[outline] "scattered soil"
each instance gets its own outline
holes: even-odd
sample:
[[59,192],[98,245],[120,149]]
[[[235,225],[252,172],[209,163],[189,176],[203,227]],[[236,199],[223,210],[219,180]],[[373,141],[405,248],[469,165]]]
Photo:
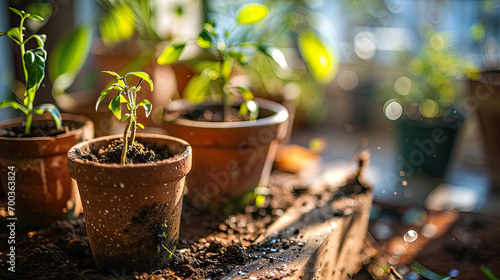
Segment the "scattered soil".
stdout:
[[24,121],[21,125],[4,129],[0,129],[0,136],[3,137],[43,137],[54,136],[72,131],[78,129],[74,123],[65,124],[64,121],[60,129],[57,129],[55,123],[52,121],[48,121],[46,122],[32,122],[31,132],[27,134],[24,134],[25,125]]
[[[128,147],[127,154],[127,159],[126,163],[150,163],[171,157],[173,154],[169,153],[166,146],[157,147],[155,144],[144,145],[135,141],[134,145]],[[97,150],[76,150],[77,154],[83,159],[101,163],[121,163],[121,156],[123,148],[123,140],[115,140],[105,147],[102,147]]]
[[[16,241],[16,273],[9,273],[6,254],[0,254],[0,279],[157,279],[220,279],[233,269],[244,264],[252,259],[261,258],[266,250],[273,245],[259,246],[251,245],[294,201],[298,195],[294,195],[278,184],[271,184],[265,201],[259,208],[253,203],[246,206],[242,212],[228,216],[221,214],[212,214],[200,212],[184,203],[181,219],[180,233],[177,248],[166,268],[148,273],[134,273],[127,275],[122,272],[113,271],[109,274],[103,275],[98,272],[93,261],[87,236],[83,214],[75,221],[58,221],[48,228],[28,233],[17,232]],[[7,242],[0,242],[0,253],[8,252]],[[0,222],[1,226],[5,228],[5,220]],[[141,220],[139,212],[137,220]]]
[[166,120],[172,120],[180,118],[198,121],[211,122],[227,122],[248,121],[250,115],[240,116],[238,108],[234,107],[228,108],[225,113],[224,120],[220,106],[201,106],[187,109],[182,111],[168,112],[164,115]]

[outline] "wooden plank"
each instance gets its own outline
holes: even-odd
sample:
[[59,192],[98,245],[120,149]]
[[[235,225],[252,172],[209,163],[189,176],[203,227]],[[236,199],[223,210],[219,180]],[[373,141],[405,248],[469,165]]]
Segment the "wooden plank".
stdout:
[[[344,187],[338,188],[319,186],[310,189],[296,200],[295,204],[291,207],[261,236],[252,244],[258,247],[270,248],[265,254],[256,250],[256,254],[264,254],[260,256],[254,256],[254,260],[234,270],[222,279],[347,279],[352,272],[358,262],[358,255],[364,243],[367,229],[372,198],[371,189],[357,179],[362,171],[358,171],[356,177],[347,181]],[[248,250],[252,254],[252,245]]]

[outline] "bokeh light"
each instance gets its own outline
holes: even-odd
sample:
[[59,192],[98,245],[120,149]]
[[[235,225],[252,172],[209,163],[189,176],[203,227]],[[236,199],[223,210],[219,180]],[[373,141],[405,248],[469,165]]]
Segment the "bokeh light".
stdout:
[[404,76],[397,79],[394,85],[394,88],[397,93],[401,95],[408,95],[411,89],[412,85],[412,84],[411,80],[407,77]]
[[419,109],[419,110],[422,115],[423,116],[427,118],[432,118],[437,116],[439,112],[439,106],[436,101],[430,99],[426,99],[420,104]]
[[353,70],[347,69],[341,71],[338,76],[338,83],[339,85],[343,90],[350,91],[354,89],[358,86],[359,80],[358,75]]
[[444,48],[445,42],[444,38],[440,35],[433,35],[430,40],[430,46],[434,49],[438,51],[440,51]]
[[400,118],[403,112],[403,109],[401,105],[396,100],[392,99],[393,100],[388,100],[384,105],[384,112],[386,116],[389,120],[396,120]]
[[357,34],[354,39],[355,52],[361,59],[368,60],[372,58],[375,54],[376,50],[376,38],[374,34],[373,33],[364,31]]

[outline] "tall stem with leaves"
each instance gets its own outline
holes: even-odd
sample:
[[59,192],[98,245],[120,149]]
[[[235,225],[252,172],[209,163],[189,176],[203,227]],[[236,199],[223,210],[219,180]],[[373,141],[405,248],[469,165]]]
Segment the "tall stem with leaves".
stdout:
[[[61,115],[58,109],[52,104],[42,104],[35,107],[33,105],[36,93],[41,84],[45,74],[45,66],[47,54],[43,47],[47,37],[43,34],[34,34],[30,36],[25,40],[24,33],[24,23],[26,19],[36,20],[40,21],[44,19],[39,16],[9,7],[9,9],[21,18],[19,27],[13,27],[4,33],[0,33],[0,36],[6,35],[20,47],[21,58],[25,80],[25,86],[24,99],[22,103],[12,100],[5,100],[0,103],[0,108],[9,107],[20,110],[26,115],[24,133],[28,134],[31,130],[33,114],[43,115],[46,110],[51,115],[54,121],[58,130],[61,126]],[[32,49],[26,50],[26,44],[32,39],[36,41],[37,47]]]
[[[96,112],[99,105],[112,90],[119,90],[118,94],[111,100],[108,107],[121,122],[128,120],[124,133],[123,140],[123,147],[121,155],[121,163],[122,165],[126,164],[126,157],[129,146],[133,147],[135,140],[137,125],[144,130],[144,125],[138,122],[137,121],[137,110],[139,107],[143,107],[146,113],[146,117],[148,117],[152,109],[152,105],[146,98],[138,103],[137,102],[137,93],[141,88],[141,83],[144,81],[148,82],[152,93],[153,89],[153,83],[148,74],[144,72],[132,72],[128,73],[122,77],[118,74],[112,71],[102,71],[105,73],[109,74],[117,78],[117,82],[112,84],[104,89],[101,93],[96,104]],[[127,83],[127,77],[133,76],[141,78],[136,86],[129,86]],[[122,116],[121,109],[121,104],[125,102],[128,112]]]

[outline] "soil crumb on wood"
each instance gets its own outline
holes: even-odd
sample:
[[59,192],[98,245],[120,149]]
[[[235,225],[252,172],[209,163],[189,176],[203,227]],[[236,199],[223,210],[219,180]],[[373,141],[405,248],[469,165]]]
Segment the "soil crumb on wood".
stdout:
[[46,137],[55,136],[69,132],[75,130],[79,128],[74,123],[62,124],[60,129],[57,129],[55,123],[52,121],[45,122],[33,122],[30,133],[24,134],[25,126],[25,122],[17,126],[11,127],[4,129],[0,129],[0,137],[11,137],[15,138],[26,137]]
[[[129,145],[127,151],[126,163],[151,163],[171,157],[174,155],[170,153],[165,146],[157,147],[155,144],[146,146],[135,141],[134,145]],[[115,140],[108,145],[109,146],[99,148],[98,150],[77,150],[77,154],[83,159],[101,163],[121,163],[121,156],[123,148],[123,140]]]

